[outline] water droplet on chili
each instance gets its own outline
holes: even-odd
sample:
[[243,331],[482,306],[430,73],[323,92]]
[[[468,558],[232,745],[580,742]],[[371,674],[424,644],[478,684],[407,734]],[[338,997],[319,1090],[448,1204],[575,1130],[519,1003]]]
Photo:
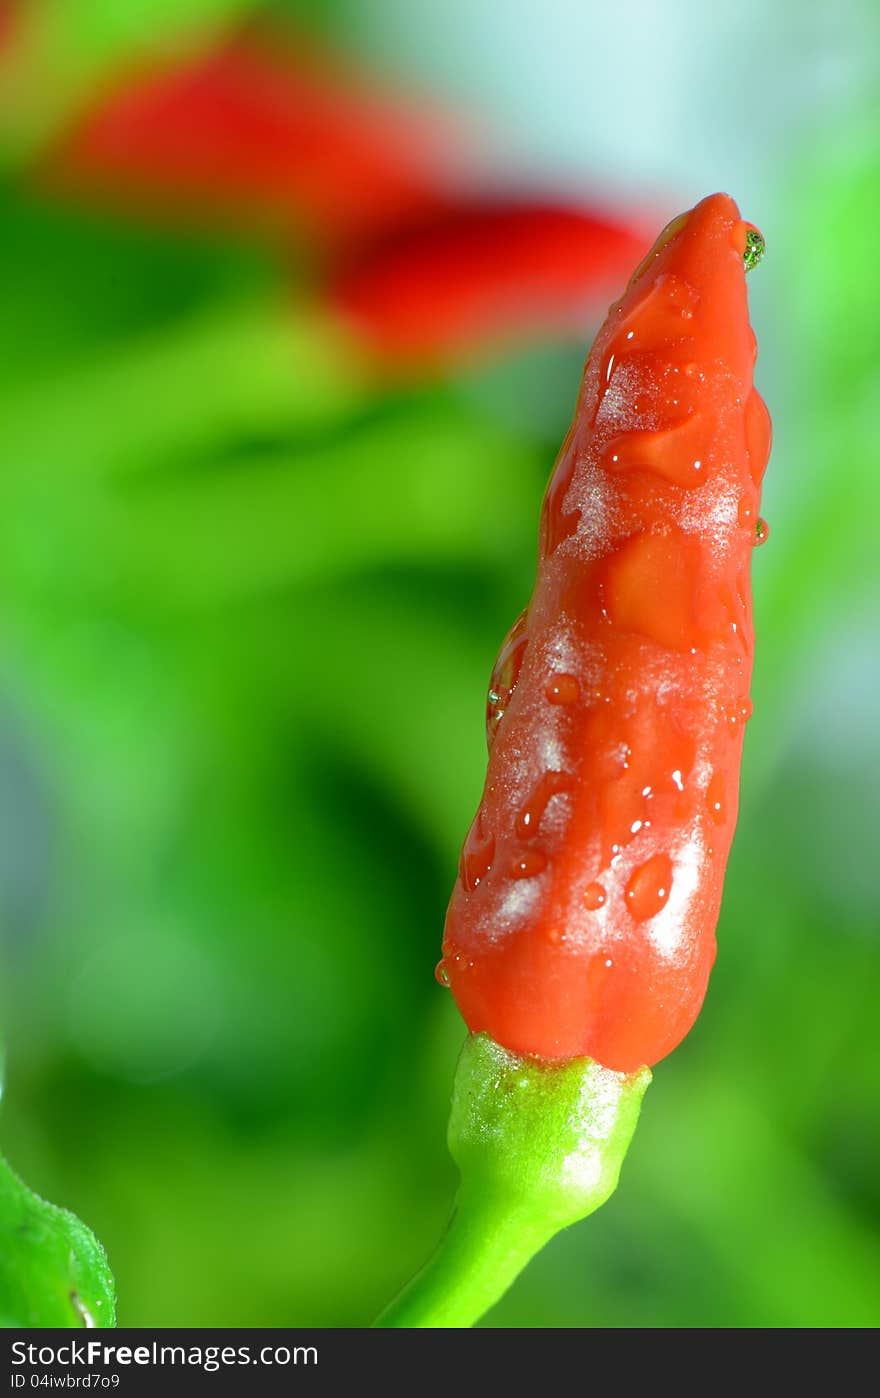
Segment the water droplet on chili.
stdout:
[[644,921],[654,916],[665,906],[670,893],[672,878],[672,863],[666,854],[657,854],[639,867],[631,877],[625,889],[625,900],[631,914],[638,921]]
[[516,856],[511,866],[510,872],[513,879],[522,879],[534,877],[543,872],[547,865],[547,857],[539,850],[529,849]]
[[554,676],[545,690],[545,694],[550,703],[563,706],[573,704],[578,699],[580,692],[580,686],[576,677],[570,674],[559,674]]
[[599,882],[595,881],[589,884],[585,890],[583,896],[583,901],[586,908],[590,911],[594,911],[600,908],[605,904],[607,897],[604,887]]

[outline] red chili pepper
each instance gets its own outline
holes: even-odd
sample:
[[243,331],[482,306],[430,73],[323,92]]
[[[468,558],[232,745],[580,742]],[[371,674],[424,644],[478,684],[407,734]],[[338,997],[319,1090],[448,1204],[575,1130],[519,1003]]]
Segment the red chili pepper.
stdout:
[[551,204],[501,202],[464,204],[425,227],[415,228],[371,250],[341,273],[330,289],[331,299],[382,358],[403,365],[446,358],[486,341],[506,340],[522,332],[583,331],[584,319],[647,249],[647,239],[635,228],[585,209]]
[[504,644],[491,681],[488,714],[490,760],[483,798],[464,847],[446,924],[442,970],[472,1031],[484,1030],[509,1050],[550,1058],[585,1055],[626,1073],[661,1059],[684,1037],[700,1010],[715,952],[715,928],[737,807],[739,770],[752,664],[750,555],[757,538],[759,490],[770,447],[770,417],[751,380],[756,349],[748,318],[744,269],[759,238],[726,195],[714,195],[668,226],[609,314],[589,357],[574,421],[550,481],[541,519],[538,577],[530,604]]
[[370,90],[356,77],[269,31],[245,33],[181,65],[131,73],[78,121],[46,159],[40,178],[50,186],[143,210],[224,217],[237,224],[300,225],[327,240],[349,239],[435,211],[445,203],[438,166],[447,153],[439,119]]

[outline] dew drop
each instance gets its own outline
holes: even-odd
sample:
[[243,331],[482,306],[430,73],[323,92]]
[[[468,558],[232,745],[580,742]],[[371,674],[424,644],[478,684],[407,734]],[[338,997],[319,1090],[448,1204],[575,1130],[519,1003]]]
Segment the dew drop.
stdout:
[[753,390],[749,396],[745,409],[745,428],[746,448],[749,459],[751,479],[756,487],[760,485],[767,463],[771,446],[772,428],[767,407],[757,390]]
[[706,803],[710,814],[716,823],[723,824],[726,818],[726,808],[723,779],[717,772],[711,779],[708,785],[706,795]]
[[656,915],[665,905],[669,896],[672,878],[672,866],[669,857],[663,853],[654,856],[636,870],[630,879],[625,890],[625,900],[631,914],[636,921],[644,921]]
[[477,815],[465,840],[459,863],[459,874],[462,885],[467,892],[474,892],[491,869],[495,853],[495,841],[493,836],[484,834],[482,814],[482,809]]
[[450,984],[450,980],[444,959],[441,959],[437,964],[434,972],[436,981],[444,988],[449,988]]
[[595,881],[589,884],[585,890],[583,896],[583,901],[586,908],[591,911],[597,910],[605,904],[607,896],[604,888],[599,882]]
[[755,527],[754,546],[758,547],[762,545],[766,542],[770,532],[769,525],[765,519],[759,516]]
[[532,849],[527,849],[515,858],[511,865],[510,870],[511,877],[515,879],[522,879],[534,877],[543,872],[547,865],[547,858],[540,850]]
[[684,792],[684,787],[681,769],[675,769],[671,775],[672,782],[679,792]]
[[545,695],[551,704],[558,705],[571,705],[578,699],[580,692],[580,686],[576,677],[570,674],[562,673],[554,676],[545,689]]
[[548,486],[542,506],[539,529],[539,552],[542,559],[548,559],[562,543],[576,533],[581,517],[581,509],[565,510],[564,503],[574,475],[578,460],[573,433],[571,431],[562,449]]
[[741,725],[746,723],[751,716],[753,711],[752,701],[746,695],[744,698],[737,700],[727,713],[727,722],[731,736],[735,738],[740,731]]
[[765,239],[759,230],[754,227],[749,227],[746,233],[743,257],[744,268],[746,272],[753,270],[763,258],[765,250]]
[[486,707],[486,726],[487,744],[490,749],[502,718],[515,690],[521,671],[526,648],[528,642],[527,627],[528,614],[525,610],[517,619],[504,641],[495,664],[488,689]]
[[750,530],[754,528],[755,514],[754,507],[745,499],[740,502],[738,508],[737,517],[739,525]]
[[570,791],[572,783],[564,773],[556,771],[548,771],[543,774],[526,804],[518,814],[515,823],[516,834],[522,839],[527,839],[535,835],[548,805],[554,797]]

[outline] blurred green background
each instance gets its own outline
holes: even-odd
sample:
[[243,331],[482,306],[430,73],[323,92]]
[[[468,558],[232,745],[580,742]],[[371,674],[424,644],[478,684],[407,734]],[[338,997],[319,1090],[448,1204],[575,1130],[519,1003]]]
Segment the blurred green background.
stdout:
[[775,443],[764,496],[772,538],[754,559],[758,649],[740,817],[719,932],[719,958],[702,1018],[685,1044],[658,1069],[617,1195],[595,1218],[555,1240],[484,1323],[491,1326],[848,1327],[880,1320],[880,1046],[878,1042],[880,762],[878,619],[880,470],[878,17],[871,0],[833,8],[744,2],[727,14],[690,0],[665,6],[510,0],[338,0],[326,5],[71,0],[45,91],[0,102],[6,137],[0,203],[0,933],[7,1082],[0,1131],[4,1153],[37,1191],[82,1216],[105,1243],[118,1280],[121,1325],[365,1325],[428,1252],[443,1225],[455,1182],[443,1145],[449,1089],[463,1024],[432,974],[458,849],[482,787],[484,686],[499,642],[530,592],[539,499],[574,400],[586,342],[541,340],[409,382],[368,382],[323,311],[309,262],[271,240],[135,217],[35,187],[34,152],[126,57],[196,33],[201,45],[246,11],[272,11],[381,77],[474,120],[499,180],[670,217],[713,188],[728,188],[767,236],[768,258],[750,282],[760,387],[774,415]]

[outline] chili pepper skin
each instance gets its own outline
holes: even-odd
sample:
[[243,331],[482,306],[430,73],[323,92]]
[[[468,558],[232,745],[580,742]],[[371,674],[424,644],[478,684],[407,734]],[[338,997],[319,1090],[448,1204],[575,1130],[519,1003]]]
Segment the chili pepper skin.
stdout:
[[285,36],[255,27],[226,41],[222,46],[174,65],[166,63],[128,74],[120,84],[103,94],[47,155],[37,176],[43,187],[177,219],[206,216],[240,226],[284,231],[293,226],[332,244],[344,243],[434,212],[446,202],[438,167],[446,158],[446,136],[438,119],[369,89],[364,82]]
[[498,200],[464,203],[425,225],[420,225],[371,248],[337,275],[328,292],[335,306],[384,361],[399,365],[429,363],[456,357],[483,343],[567,329],[582,334],[585,318],[647,249],[648,241],[635,227],[583,207]]
[[715,955],[715,928],[737,807],[739,772],[753,651],[749,560],[757,529],[760,484],[770,449],[770,417],[751,380],[757,348],[748,318],[743,259],[755,236],[729,197],[718,193],[669,225],[609,313],[587,362],[574,420],[548,485],[542,512],[537,579],[530,605],[504,644],[492,678],[487,719],[490,755],[484,794],[464,846],[446,923],[441,969],[472,1032],[485,1031],[507,1050],[551,1059],[583,1055],[623,1073],[657,1062],[680,1042],[698,1015]]

